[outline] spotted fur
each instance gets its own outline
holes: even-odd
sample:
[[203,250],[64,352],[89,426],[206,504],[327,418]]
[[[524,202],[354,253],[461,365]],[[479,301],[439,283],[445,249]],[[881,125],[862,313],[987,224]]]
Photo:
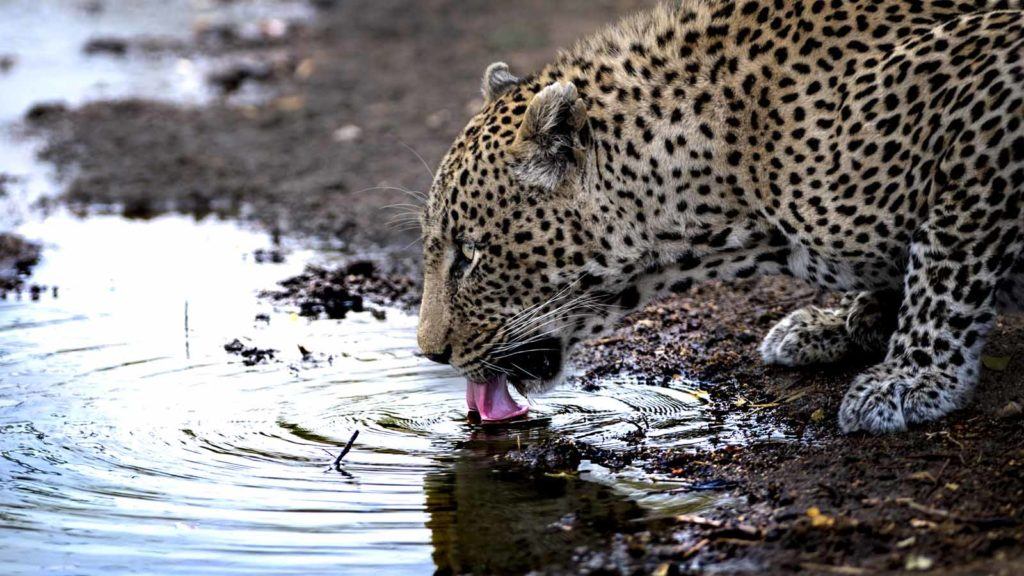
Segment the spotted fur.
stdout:
[[604,333],[636,307],[700,281],[782,273],[851,295],[835,310],[803,309],[790,315],[771,331],[760,349],[766,361],[786,365],[836,361],[854,349],[879,349],[886,358],[856,379],[842,403],[838,421],[844,431],[886,432],[940,417],[966,404],[978,378],[981,349],[999,308],[1015,308],[1022,299],[1020,194],[1024,188],[1024,15],[1018,2],[915,0],[812,1],[808,0],[688,0],[630,18],[568,50],[536,75],[519,79],[503,64],[492,65],[484,76],[485,105],[455,142],[439,168],[423,218],[425,289],[419,344],[428,355],[446,359],[470,377],[508,372],[523,392],[544,389],[557,379],[565,355],[580,341]]

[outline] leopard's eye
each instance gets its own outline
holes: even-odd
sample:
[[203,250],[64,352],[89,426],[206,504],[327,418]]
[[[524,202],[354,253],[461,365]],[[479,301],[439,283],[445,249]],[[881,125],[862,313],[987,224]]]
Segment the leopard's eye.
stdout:
[[470,242],[459,242],[455,249],[451,272],[453,278],[459,278],[466,274],[474,263],[479,254],[474,244]]

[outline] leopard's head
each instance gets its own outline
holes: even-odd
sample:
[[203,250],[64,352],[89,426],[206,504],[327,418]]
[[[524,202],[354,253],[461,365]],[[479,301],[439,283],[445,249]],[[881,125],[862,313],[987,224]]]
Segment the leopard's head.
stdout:
[[586,191],[594,179],[591,129],[587,106],[572,83],[556,81],[544,85],[537,80],[514,78],[506,65],[497,62],[486,70],[483,86],[485,104],[450,148],[435,177],[423,217],[424,283],[418,338],[424,355],[455,367],[472,382],[487,382],[503,375],[523,393],[547,390],[559,380],[565,356],[575,343],[604,328],[609,301],[601,271],[607,246],[602,246],[603,224],[598,225],[600,208]]

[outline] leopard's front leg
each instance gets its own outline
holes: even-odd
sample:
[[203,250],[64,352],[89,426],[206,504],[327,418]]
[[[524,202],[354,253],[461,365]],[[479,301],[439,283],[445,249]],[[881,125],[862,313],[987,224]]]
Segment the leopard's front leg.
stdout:
[[993,200],[989,190],[972,189],[982,205],[987,203],[1007,217],[980,227],[967,211],[958,209],[952,200],[962,201],[968,192],[949,190],[941,196],[951,201],[932,209],[926,222],[915,234],[911,246],[897,328],[890,341],[886,359],[857,377],[844,398],[839,413],[840,428],[847,434],[858,430],[876,433],[903,430],[909,424],[937,419],[966,404],[979,378],[981,349],[996,315],[995,296],[1000,281],[1007,273],[1020,249],[1019,225],[1015,204],[1005,211]]
[[759,348],[763,360],[768,364],[788,366],[799,366],[834,362],[854,352],[883,352],[895,327],[894,319],[899,305],[899,294],[895,291],[884,290],[873,292],[859,292],[846,295],[836,308],[823,308],[808,306],[794,311],[778,322],[769,332]]

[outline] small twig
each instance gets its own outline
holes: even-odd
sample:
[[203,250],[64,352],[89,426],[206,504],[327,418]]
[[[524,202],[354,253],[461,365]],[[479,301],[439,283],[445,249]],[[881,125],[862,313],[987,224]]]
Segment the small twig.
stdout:
[[341,472],[341,463],[343,459],[351,449],[354,443],[359,435],[359,431],[357,429],[353,434],[348,442],[334,461],[333,464],[334,469]]
[[702,482],[686,482],[681,487],[664,490],[655,490],[649,491],[649,494],[675,494],[689,492],[700,492],[724,490],[730,489],[736,487],[737,483],[733,481],[720,479],[713,479],[713,480]]
[[709,545],[711,541],[705,537],[692,546],[684,550],[681,554],[682,558],[688,558],[693,556]]
[[974,524],[984,528],[994,528],[1015,526],[1020,523],[1017,519],[1010,517],[968,517],[959,515],[947,510],[937,508],[919,503],[909,498],[896,498],[895,502],[923,514],[938,518],[951,520],[957,522],[969,524]]
[[190,359],[189,325],[189,303],[187,299],[184,304],[184,329],[185,345],[186,359]]
[[722,522],[695,515],[687,514],[683,514],[675,517],[675,520],[680,523],[715,529],[722,528],[725,524]]
[[807,571],[852,576],[856,576],[870,573],[867,569],[852,566],[840,565],[831,565],[812,563],[804,563],[800,566]]
[[337,457],[327,449],[321,448],[323,451],[334,459],[332,463],[328,468],[323,471],[326,473],[333,469],[334,470],[349,478],[354,478],[351,474],[342,468],[341,465],[343,459],[351,449],[360,432],[357,429],[353,434],[347,443]]

